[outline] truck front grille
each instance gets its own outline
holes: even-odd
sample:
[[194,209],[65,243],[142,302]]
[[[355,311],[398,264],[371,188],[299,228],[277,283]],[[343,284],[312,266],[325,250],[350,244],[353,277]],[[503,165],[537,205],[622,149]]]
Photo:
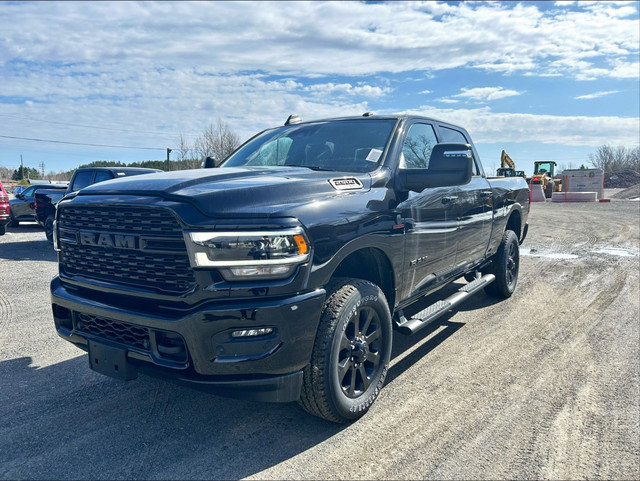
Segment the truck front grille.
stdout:
[[180,225],[170,212],[160,209],[121,207],[103,207],[61,206],[58,219],[61,273],[67,276],[99,281],[115,286],[132,287],[172,294],[187,292],[195,287],[195,275],[190,264]]
[[171,236],[182,237],[182,230],[176,219],[166,211],[158,209],[118,207],[81,207],[67,206],[59,212],[58,222],[69,229],[111,232],[157,234],[164,236]]
[[76,315],[76,329],[81,332],[106,340],[112,341],[126,346],[148,351],[151,345],[150,340],[149,329],[144,327],[138,326],[81,313]]
[[174,332],[158,330],[114,320],[76,312],[75,317],[75,329],[78,333],[102,340],[114,342],[127,348],[147,352],[162,360],[182,364],[186,363],[188,359],[186,345],[182,336]]

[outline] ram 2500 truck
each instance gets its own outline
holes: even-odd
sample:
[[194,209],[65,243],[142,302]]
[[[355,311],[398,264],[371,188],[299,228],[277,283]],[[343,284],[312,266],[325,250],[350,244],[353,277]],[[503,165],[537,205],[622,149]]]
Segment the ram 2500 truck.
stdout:
[[43,189],[35,193],[34,201],[35,219],[44,229],[47,238],[51,243],[53,239],[53,224],[55,216],[56,205],[65,195],[76,191],[93,184],[117,178],[134,175],[138,175],[156,172],[161,172],[161,170],[156,169],[129,167],[86,167],[75,170],[69,183],[66,190]]
[[[530,192],[523,178],[488,179],[466,129],[435,120],[416,116],[366,116],[303,122],[289,119],[284,126],[263,131],[238,148],[217,168],[144,175],[94,185],[67,196],[58,205],[54,230],[60,271],[51,284],[53,314],[58,335],[88,352],[89,365],[94,371],[124,380],[134,379],[141,371],[226,395],[278,402],[298,401],[309,413],[340,423],[362,417],[377,397],[388,373],[393,333],[414,334],[479,290],[503,299],[515,292],[519,268],[519,246],[526,234]],[[408,306],[462,277],[468,280],[459,289],[412,316],[404,315]]]

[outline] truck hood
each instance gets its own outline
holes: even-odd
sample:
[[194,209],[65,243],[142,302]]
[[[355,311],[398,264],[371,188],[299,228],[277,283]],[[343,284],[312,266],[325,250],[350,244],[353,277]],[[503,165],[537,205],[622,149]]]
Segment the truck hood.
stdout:
[[95,184],[79,191],[77,196],[100,195],[110,195],[157,196],[169,200],[191,203],[207,216],[222,217],[233,215],[251,216],[286,215],[288,210],[297,206],[350,193],[362,193],[370,190],[371,180],[369,174],[362,173],[314,171],[306,168],[290,167],[243,167],[233,168],[199,169],[159,173],[121,178]]

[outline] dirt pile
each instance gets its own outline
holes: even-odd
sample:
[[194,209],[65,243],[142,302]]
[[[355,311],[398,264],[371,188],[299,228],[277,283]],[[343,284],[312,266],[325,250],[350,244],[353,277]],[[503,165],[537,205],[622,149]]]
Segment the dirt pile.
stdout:
[[625,199],[629,200],[636,199],[640,198],[640,184],[636,184],[621,191],[613,195],[612,198],[617,199]]
[[640,173],[636,172],[632,170],[625,170],[625,171],[605,173],[604,186],[606,188],[627,188],[636,185],[640,183]]

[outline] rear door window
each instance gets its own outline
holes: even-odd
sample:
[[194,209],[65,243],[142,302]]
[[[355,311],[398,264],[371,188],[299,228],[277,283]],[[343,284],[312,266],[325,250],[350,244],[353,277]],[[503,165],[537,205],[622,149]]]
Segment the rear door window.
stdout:
[[111,173],[106,171],[98,171],[95,176],[94,184],[95,183],[101,182],[103,181],[110,180],[112,177]]
[[77,174],[74,180],[71,190],[73,192],[81,189],[91,184],[93,180],[94,175],[94,171],[84,171],[86,172],[81,172]]

